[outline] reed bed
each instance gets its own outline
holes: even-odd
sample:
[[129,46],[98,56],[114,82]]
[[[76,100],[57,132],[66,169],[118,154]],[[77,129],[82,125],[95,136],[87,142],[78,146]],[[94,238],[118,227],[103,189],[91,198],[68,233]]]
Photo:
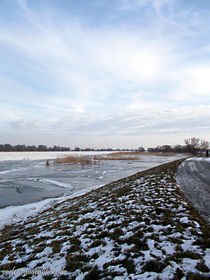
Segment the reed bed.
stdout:
[[146,155],[161,156],[173,156],[177,154],[172,152],[158,153],[142,152],[116,152],[108,154],[108,156],[116,157],[120,156],[133,155],[138,155],[136,156],[142,155]]
[[125,155],[116,156],[112,156],[108,154],[107,156],[92,156],[94,157],[88,156],[70,156],[63,158],[58,158],[54,160],[54,164],[88,164],[88,165],[92,164],[96,164],[104,160],[140,160],[140,157],[129,157]]
[[63,158],[58,158],[54,160],[54,164],[66,164],[64,163],[69,164],[94,164],[94,162],[91,157],[87,156],[72,156],[74,155]]
[[115,152],[108,154],[105,156],[99,156],[101,155],[90,157],[92,156],[85,155],[87,156],[81,155],[83,156],[78,156],[74,155],[63,158],[58,158],[54,160],[54,164],[96,164],[100,162],[100,161],[109,160],[140,160],[140,155],[145,155],[164,156],[173,156],[176,154],[174,153],[158,153],[140,152]]
[[94,157],[93,159],[97,161],[100,160],[98,161],[103,160],[140,160],[140,157],[123,157],[121,156],[119,157],[107,155],[107,157],[98,156],[94,156]]

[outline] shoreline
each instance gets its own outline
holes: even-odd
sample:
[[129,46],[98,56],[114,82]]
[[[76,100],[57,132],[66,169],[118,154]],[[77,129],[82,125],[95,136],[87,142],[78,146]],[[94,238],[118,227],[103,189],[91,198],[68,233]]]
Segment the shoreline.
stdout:
[[[6,161],[25,160],[40,160],[55,159],[59,156],[78,155],[96,155],[107,154],[111,152],[107,152],[87,151],[46,151],[32,151],[28,152],[24,151],[20,152],[11,151],[9,152],[0,152],[0,161]],[[12,155],[12,160],[11,158]]]
[[[34,165],[33,162],[27,162],[21,161],[13,165],[9,163],[8,165],[4,167],[4,163],[0,162],[2,166],[0,185],[1,197],[0,203],[1,209],[10,206],[18,206],[41,201],[50,198],[57,198],[69,195],[82,188],[86,188],[92,186],[105,185],[116,180],[135,173],[140,170],[146,170],[152,167],[168,161],[174,160],[176,158],[164,157],[149,156],[143,157],[143,155],[141,160],[137,161],[117,163],[100,164],[90,168],[89,167],[76,167],[79,165],[67,165],[46,167],[41,160]],[[87,175],[83,175],[83,171],[88,172]],[[68,170],[68,176],[66,171],[66,170]]]
[[48,209],[54,205],[58,204],[56,203],[61,203],[67,200],[75,198],[88,193],[99,188],[103,186],[101,185],[96,185],[98,186],[94,186],[80,189],[69,195],[64,194],[63,196],[53,197],[48,198],[35,202],[25,204],[21,205],[10,205],[3,208],[0,208],[0,231],[6,226],[15,225],[15,223],[24,221],[26,219],[34,217],[35,215],[40,213]]

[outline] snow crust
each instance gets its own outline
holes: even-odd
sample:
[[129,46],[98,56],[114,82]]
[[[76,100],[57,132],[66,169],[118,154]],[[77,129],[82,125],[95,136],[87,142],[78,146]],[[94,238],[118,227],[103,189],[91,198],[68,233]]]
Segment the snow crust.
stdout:
[[52,184],[58,186],[67,188],[73,190],[73,186],[69,184],[64,183],[56,180],[48,179],[43,179],[45,178],[41,179],[38,179],[32,178],[29,180],[38,180],[45,183],[50,184]]

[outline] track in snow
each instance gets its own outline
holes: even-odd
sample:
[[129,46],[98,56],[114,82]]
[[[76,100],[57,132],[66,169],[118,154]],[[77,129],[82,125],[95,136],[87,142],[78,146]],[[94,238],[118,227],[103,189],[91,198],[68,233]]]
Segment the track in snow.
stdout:
[[177,181],[185,195],[187,199],[189,199],[192,204],[199,212],[204,219],[210,224],[210,161],[205,158],[190,158],[182,163],[178,169],[177,174]]

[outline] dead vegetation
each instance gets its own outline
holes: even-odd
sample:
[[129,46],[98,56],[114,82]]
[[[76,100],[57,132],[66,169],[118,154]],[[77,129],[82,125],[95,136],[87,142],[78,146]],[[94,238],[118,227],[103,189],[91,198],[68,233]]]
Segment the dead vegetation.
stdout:
[[143,152],[116,152],[108,154],[108,155],[112,157],[125,156],[134,155],[138,156],[142,155],[146,155],[161,156],[175,156],[176,154],[177,153],[170,152],[160,153],[162,152],[157,153]]
[[71,155],[73,156],[69,156],[64,158],[58,158],[54,160],[54,164],[94,164],[94,161],[90,158],[92,157],[86,156],[77,156]]
[[98,161],[107,160],[140,160],[140,157],[130,157],[126,156],[128,157],[122,156],[117,156],[119,157],[115,156],[112,156],[108,154],[106,157],[100,156],[94,156],[94,160]]
[[[163,156],[173,156],[177,154],[173,153],[159,153],[139,152],[114,152],[106,155],[97,155],[93,156],[83,155],[80,156],[76,155],[68,156],[64,158],[58,158],[54,160],[54,164],[89,164],[87,165],[93,164],[97,164],[101,162],[99,161],[122,160],[141,160],[140,156],[143,155]],[[47,160],[46,165],[49,165],[49,163]]]
[[[92,156],[85,155],[87,156],[81,155],[83,156],[74,156],[74,155],[63,158],[58,158],[54,160],[54,164],[89,164],[87,165],[93,164],[97,164],[101,161],[106,160],[140,160],[140,157],[128,156],[127,155],[127,154],[118,155],[112,154],[114,155],[109,154],[105,156],[99,156],[101,155],[90,157]],[[47,161],[46,165],[49,165]]]

